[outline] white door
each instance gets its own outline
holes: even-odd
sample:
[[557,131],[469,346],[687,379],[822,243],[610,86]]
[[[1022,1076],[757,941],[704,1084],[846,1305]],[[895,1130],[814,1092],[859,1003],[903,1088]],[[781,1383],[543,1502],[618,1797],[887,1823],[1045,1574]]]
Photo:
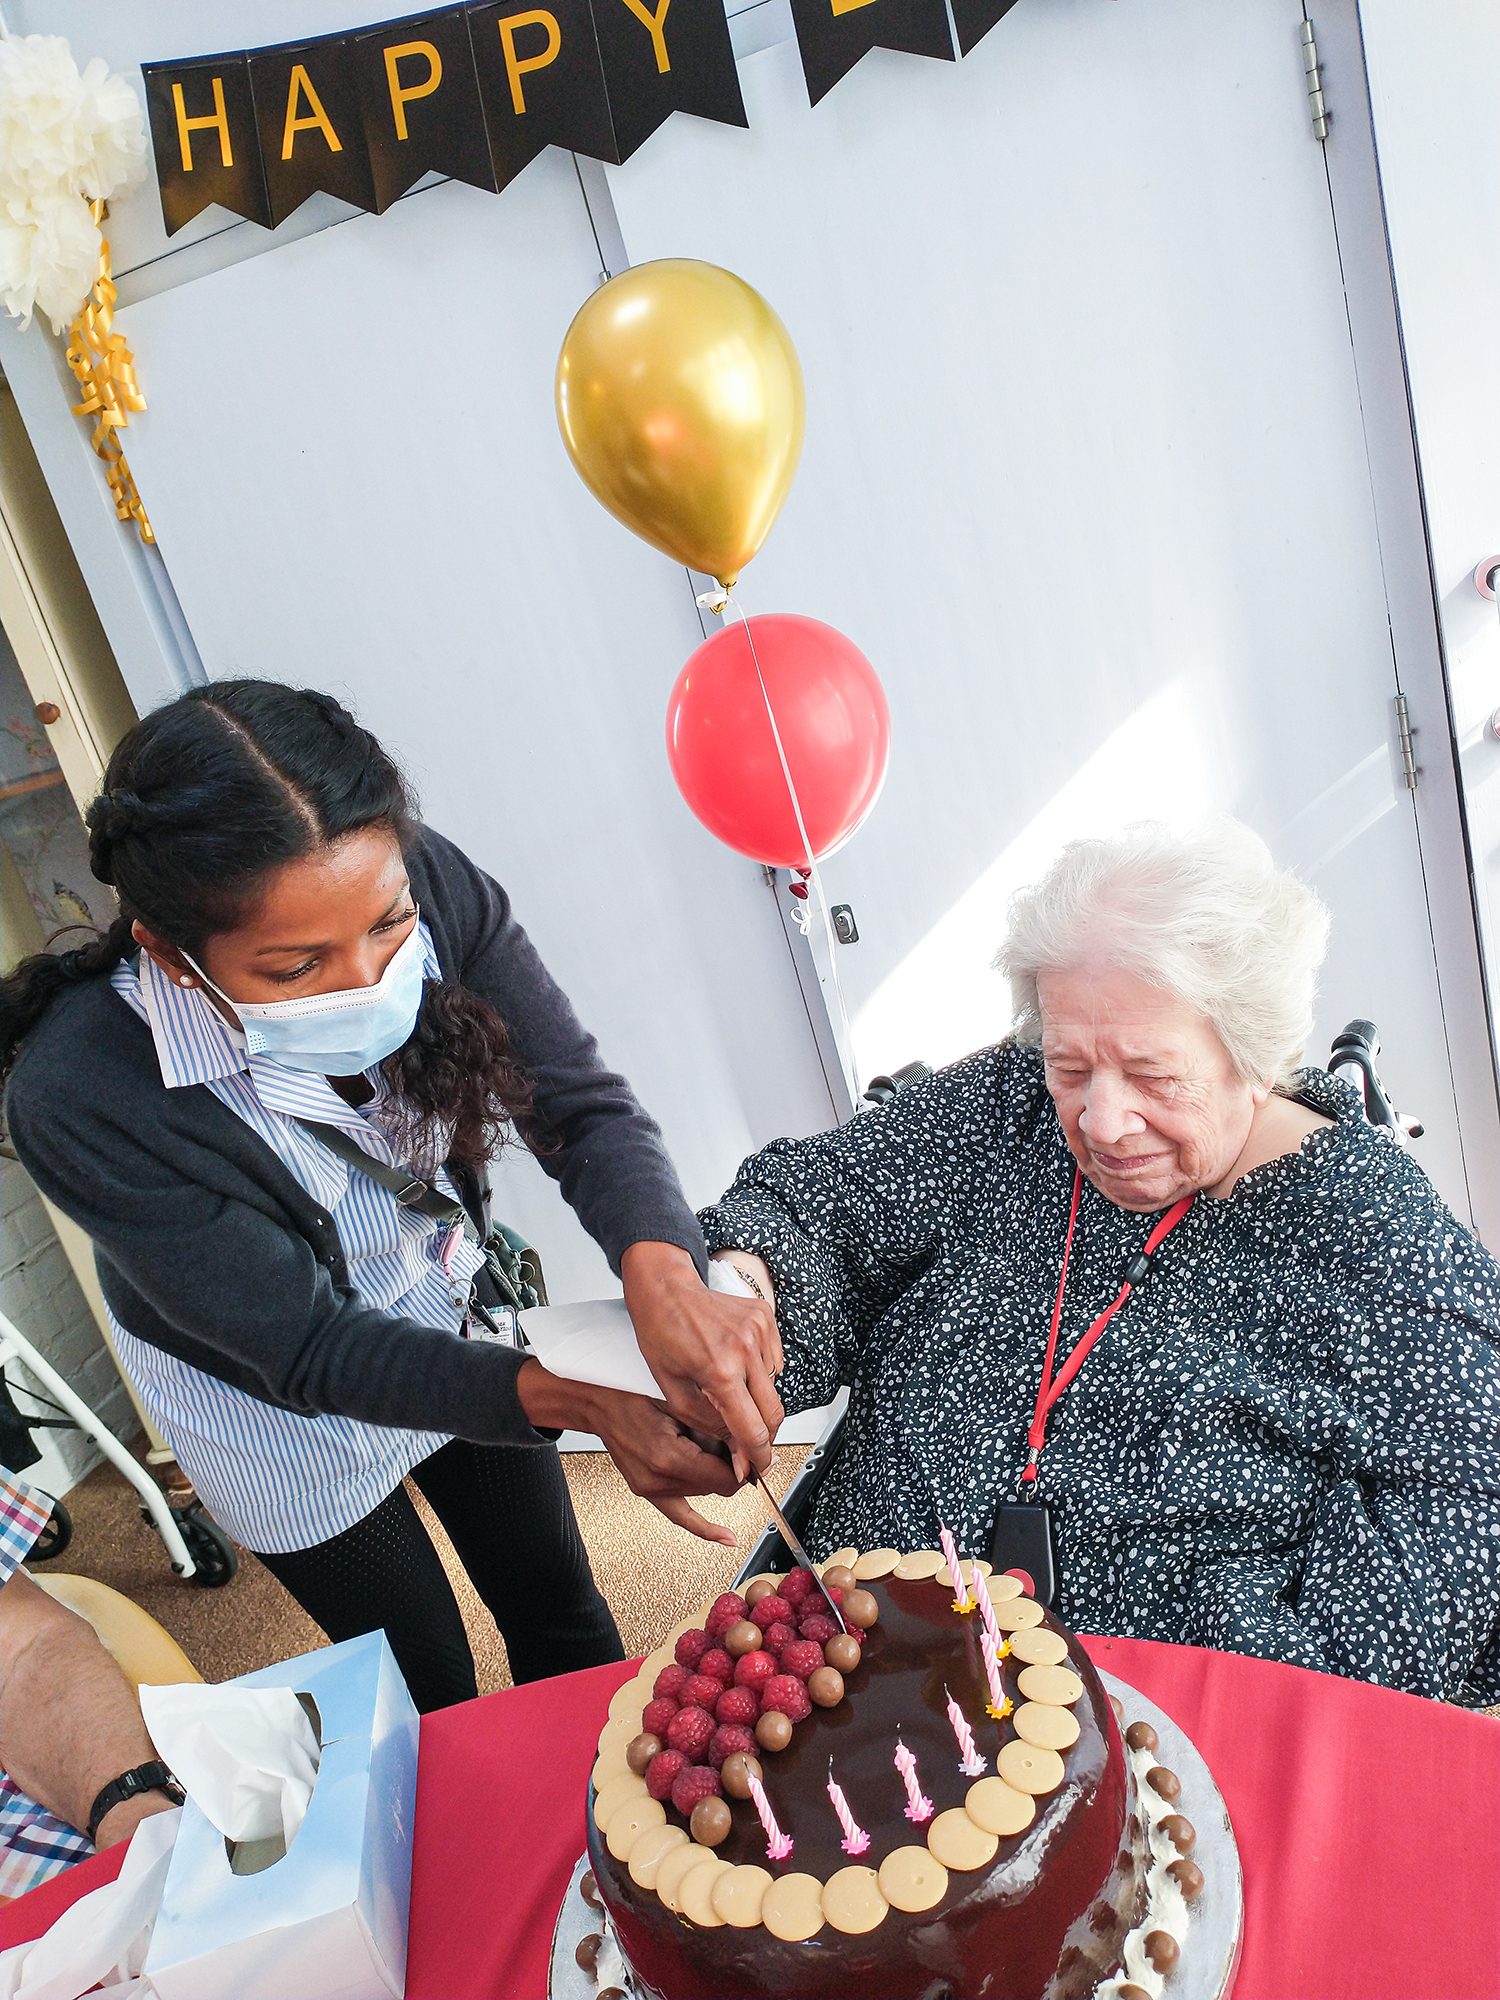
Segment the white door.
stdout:
[[1001,1031],[1007,1000],[989,969],[1008,897],[1069,837],[1144,816],[1227,809],[1249,821],[1322,892],[1336,918],[1313,1054],[1353,1015],[1373,1017],[1385,1037],[1392,1094],[1427,1123],[1418,1156],[1460,1215],[1470,1211],[1414,818],[1395,749],[1393,668],[1361,415],[1323,155],[1309,123],[1296,0],[1156,0],[1147,8],[1099,0],[1027,0],[957,66],[876,52],[811,111],[794,47],[785,41],[741,62],[749,134],[681,118],[608,181],[629,258],[704,256],[737,269],[783,313],[807,370],[809,422],[804,464],[782,520],[739,588],[748,610],[798,610],[828,619],[865,647],[892,698],[893,752],[886,790],[865,830],[825,868],[830,899],[852,905],[861,939],[837,953],[862,1073],[954,1056]]

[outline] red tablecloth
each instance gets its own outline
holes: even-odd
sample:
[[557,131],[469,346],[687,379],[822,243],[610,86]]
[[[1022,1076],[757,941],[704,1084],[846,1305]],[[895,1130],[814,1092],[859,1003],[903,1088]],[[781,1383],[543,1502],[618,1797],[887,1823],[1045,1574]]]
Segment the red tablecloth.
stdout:
[[[1235,1656],[1128,1640],[1088,1640],[1095,1661],[1155,1700],[1191,1736],[1216,1776],[1234,1825],[1246,1881],[1246,1932],[1235,2000],[1500,2000],[1500,1721],[1388,1691]],[[554,1918],[584,1837],[584,1788],[611,1691],[633,1669],[616,1666],[506,1692],[423,1719],[407,2000],[543,2000]],[[64,1906],[119,1868],[118,1851],[83,1864],[0,1913],[0,1945],[38,1934]]]

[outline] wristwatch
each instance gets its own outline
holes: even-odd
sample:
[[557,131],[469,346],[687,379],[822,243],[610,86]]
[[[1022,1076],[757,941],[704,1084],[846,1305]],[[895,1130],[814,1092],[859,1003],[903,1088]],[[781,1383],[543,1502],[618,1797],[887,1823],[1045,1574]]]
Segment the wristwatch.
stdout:
[[166,1764],[160,1761],[152,1761],[137,1766],[121,1774],[104,1786],[95,1798],[89,1816],[87,1831],[90,1842],[95,1844],[99,1823],[116,1806],[147,1792],[160,1791],[175,1805],[183,1804],[187,1795]]

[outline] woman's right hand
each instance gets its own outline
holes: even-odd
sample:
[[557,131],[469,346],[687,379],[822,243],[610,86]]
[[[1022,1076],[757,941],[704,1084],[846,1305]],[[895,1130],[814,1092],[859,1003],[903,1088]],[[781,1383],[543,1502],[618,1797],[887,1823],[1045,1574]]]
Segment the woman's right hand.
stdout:
[[733,1531],[704,1517],[690,1503],[688,1496],[709,1493],[732,1495],[740,1484],[727,1457],[703,1448],[683,1430],[661,1402],[635,1394],[569,1381],[551,1374],[536,1359],[528,1357],[517,1374],[517,1392],[529,1421],[539,1429],[570,1429],[599,1435],[631,1491],[651,1502],[669,1521],[704,1539],[735,1546]]

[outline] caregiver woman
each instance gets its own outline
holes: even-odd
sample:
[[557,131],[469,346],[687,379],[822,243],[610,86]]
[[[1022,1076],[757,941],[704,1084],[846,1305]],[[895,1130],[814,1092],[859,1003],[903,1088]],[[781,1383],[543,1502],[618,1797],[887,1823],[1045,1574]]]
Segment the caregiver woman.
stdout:
[[[599,1054],[512,915],[507,895],[448,841],[419,824],[395,764],[332,697],[241,680],[197,689],[139,722],[117,748],[89,817],[93,873],[116,890],[121,916],[98,944],[28,960],[0,988],[0,1065],[10,1137],[39,1188],[90,1235],[122,1355],[156,1422],[218,1521],[260,1557],[333,1640],[383,1626],[422,1709],[473,1696],[474,1666],[453,1590],[402,1482],[413,1475],[502,1631],[517,1682],[622,1657],[617,1631],[590,1572],[553,1439],[563,1426],[599,1433],[631,1486],[679,1524],[725,1540],[681,1496],[734,1490],[732,1466],[690,1440],[682,1425],[727,1435],[740,1459],[765,1464],[780,1409],[771,1380],[781,1355],[767,1308],[707,1291],[703,1243],[653,1123]],[[409,1207],[322,1142],[303,1120],[339,1128],[377,1161],[432,1179],[481,1217],[486,1161],[513,1125],[621,1274],[632,1319],[670,1406],[563,1382],[489,1332],[470,1302],[482,1256],[469,1232]]]

